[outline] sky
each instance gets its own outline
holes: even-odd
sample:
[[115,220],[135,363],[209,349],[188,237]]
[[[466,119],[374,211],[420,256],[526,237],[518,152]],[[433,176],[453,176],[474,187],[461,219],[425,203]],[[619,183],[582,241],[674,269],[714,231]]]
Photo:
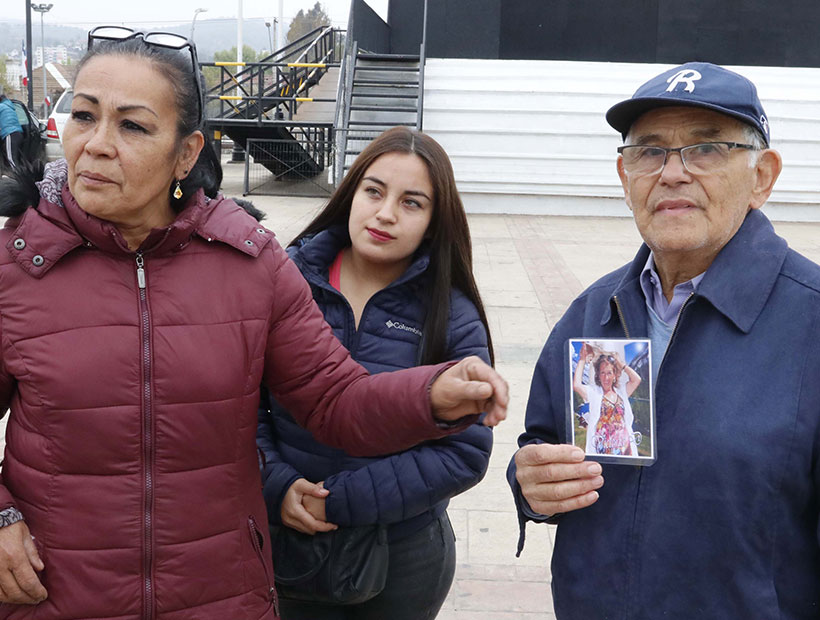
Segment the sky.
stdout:
[[[46,23],[84,27],[103,24],[123,24],[131,26],[140,26],[144,24],[173,24],[190,23],[197,8],[205,8],[207,12],[198,14],[197,20],[223,18],[236,19],[241,1],[243,18],[268,18],[277,17],[279,0],[86,0],[51,0],[53,7],[44,17]],[[335,26],[344,26],[347,20],[350,0],[320,0]],[[25,20],[25,8],[28,0],[1,0],[0,5],[0,21]],[[301,9],[308,10],[314,5],[316,0],[283,0],[283,11],[286,24]],[[365,0],[385,21],[388,0]],[[32,22],[39,25],[40,15],[32,10]]]

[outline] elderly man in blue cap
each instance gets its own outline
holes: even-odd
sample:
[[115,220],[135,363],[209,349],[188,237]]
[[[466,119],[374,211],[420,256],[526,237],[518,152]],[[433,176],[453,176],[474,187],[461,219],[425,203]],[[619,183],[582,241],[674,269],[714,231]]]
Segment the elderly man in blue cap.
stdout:
[[[738,74],[708,63],[688,63],[655,77],[607,113],[607,121],[624,136],[616,164],[627,202],[644,242],[632,262],[594,283],[574,301],[549,337],[534,371],[524,433],[508,471],[521,522],[521,549],[526,521],[558,523],[552,565],[554,606],[558,619],[787,619],[820,618],[820,267],[788,248],[761,211],[781,170],[781,156],[769,147],[769,124],[753,84]],[[618,338],[651,338],[656,410],[657,461],[650,467],[590,462],[580,448],[567,444],[567,339]]]

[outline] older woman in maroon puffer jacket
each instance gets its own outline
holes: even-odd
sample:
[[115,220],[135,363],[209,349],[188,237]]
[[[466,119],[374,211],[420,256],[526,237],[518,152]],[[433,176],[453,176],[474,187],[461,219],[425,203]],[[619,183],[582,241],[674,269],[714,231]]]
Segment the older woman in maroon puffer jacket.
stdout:
[[71,117],[65,128],[66,180],[56,166],[38,188],[21,178],[0,187],[0,214],[13,216],[0,234],[0,406],[11,405],[0,495],[0,618],[51,620],[100,618],[178,620],[273,619],[277,614],[254,435],[261,382],[320,439],[362,455],[391,452],[458,429],[475,417],[453,424],[444,423],[489,406],[491,423],[504,417],[507,386],[485,364],[476,361],[370,377],[352,361],[325,324],[304,281],[271,234],[234,203],[216,195],[222,171],[200,132],[201,110],[188,42],[109,28],[92,32],[89,53],[77,73]]

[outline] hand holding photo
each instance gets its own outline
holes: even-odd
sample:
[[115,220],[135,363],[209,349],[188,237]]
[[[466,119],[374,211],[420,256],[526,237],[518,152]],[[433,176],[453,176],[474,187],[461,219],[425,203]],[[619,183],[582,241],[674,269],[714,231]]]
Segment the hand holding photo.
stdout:
[[568,416],[569,442],[582,448],[591,460],[639,465],[651,465],[655,459],[655,427],[653,393],[651,383],[651,360],[650,341],[643,339],[602,339],[590,340],[570,339],[569,344],[569,381]]

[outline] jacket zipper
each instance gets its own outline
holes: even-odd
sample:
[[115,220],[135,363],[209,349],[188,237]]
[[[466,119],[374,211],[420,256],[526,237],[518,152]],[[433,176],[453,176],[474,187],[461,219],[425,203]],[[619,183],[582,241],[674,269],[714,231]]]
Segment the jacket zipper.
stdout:
[[[656,377],[655,385],[657,384],[657,380],[660,376],[661,368],[677,331],[678,326],[683,310],[688,304],[695,292],[691,292],[681,306],[677,314],[674,326],[663,358],[658,368],[658,373]],[[617,296],[613,297],[620,320],[627,338],[629,338],[629,333]],[[629,590],[631,586],[628,586],[626,601],[627,618],[631,607],[631,594]],[[642,482],[643,468],[638,474],[638,484],[639,494]],[[637,520],[637,503],[636,506],[636,513],[635,517]],[[636,525],[633,522],[633,531]]]
[[628,328],[624,318],[623,314],[617,295],[613,296],[613,297],[618,315],[620,321],[625,333],[626,338],[629,339],[630,337]]
[[144,493],[143,522],[145,542],[143,552],[143,619],[150,620],[154,617],[154,596],[152,575],[153,569],[153,530],[152,526],[153,506],[153,453],[151,365],[150,326],[150,314],[147,299],[147,284],[142,253],[136,253],[136,272],[139,295],[139,306],[141,321],[141,346],[142,350],[143,398],[142,414],[143,428]]
[[269,587],[269,596],[274,608],[275,616],[279,616],[278,596],[267,569],[264,559],[263,551],[260,542],[261,535],[254,517],[251,514],[248,518],[248,523],[253,547],[262,565]]

